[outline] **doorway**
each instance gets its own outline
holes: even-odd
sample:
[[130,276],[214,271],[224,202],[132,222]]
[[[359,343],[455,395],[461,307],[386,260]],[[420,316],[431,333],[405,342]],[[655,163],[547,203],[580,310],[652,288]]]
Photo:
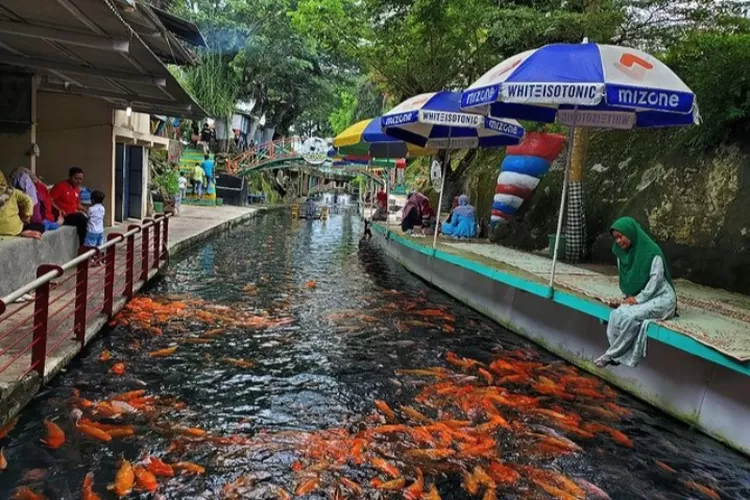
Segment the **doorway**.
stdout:
[[143,193],[144,152],[143,147],[117,143],[115,154],[115,221],[122,222],[129,218],[139,219],[143,218]]

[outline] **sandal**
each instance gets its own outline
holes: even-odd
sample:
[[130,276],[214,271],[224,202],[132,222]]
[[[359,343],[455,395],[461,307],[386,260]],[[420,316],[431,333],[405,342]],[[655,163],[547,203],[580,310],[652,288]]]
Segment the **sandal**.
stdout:
[[34,295],[30,294],[31,293],[26,293],[14,301],[16,303],[21,303],[28,302],[34,300]]

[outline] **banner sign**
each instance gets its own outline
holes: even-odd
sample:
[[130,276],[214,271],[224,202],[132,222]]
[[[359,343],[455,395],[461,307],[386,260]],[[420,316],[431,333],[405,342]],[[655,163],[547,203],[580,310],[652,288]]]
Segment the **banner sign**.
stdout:
[[384,128],[393,127],[405,124],[417,122],[418,116],[417,111],[411,111],[409,112],[401,113],[390,115],[383,116],[381,119],[381,126]]
[[604,91],[604,83],[598,83],[504,83],[501,88],[501,100],[506,102],[523,103],[566,104],[595,105],[601,101]]
[[498,84],[489,86],[465,91],[462,95],[461,106],[463,108],[479,106],[495,102],[498,98],[500,86]]
[[649,109],[681,113],[688,113],[692,112],[694,104],[694,94],[686,92],[682,92],[648,88],[644,88],[629,86],[612,85],[607,87],[607,93],[606,100],[609,105],[627,107],[641,109]]
[[568,109],[564,110],[559,110],[557,114],[557,122],[564,125],[570,126],[581,127],[615,129],[632,129],[636,121],[636,114],[629,112],[613,111],[577,110]]
[[489,130],[490,130],[514,137],[523,137],[524,133],[523,127],[513,123],[487,116],[484,121],[484,127]]
[[423,110],[419,110],[419,122],[432,125],[453,126],[467,128],[477,128],[481,126],[483,120],[483,116],[475,114],[454,112],[439,111]]

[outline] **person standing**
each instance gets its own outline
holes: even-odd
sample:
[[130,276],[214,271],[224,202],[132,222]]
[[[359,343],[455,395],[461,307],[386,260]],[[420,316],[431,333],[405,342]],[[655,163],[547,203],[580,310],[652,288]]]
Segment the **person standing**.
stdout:
[[[91,204],[88,210],[88,217],[86,234],[83,245],[92,248],[96,248],[104,244],[104,219],[106,212],[105,208],[103,204],[105,197],[104,193],[95,189],[91,194]],[[95,267],[101,264],[100,259],[96,258],[92,262]]]
[[193,191],[195,195],[199,198],[201,198],[203,185],[205,174],[203,169],[200,164],[196,164],[193,169],[192,177],[193,187]]
[[79,239],[79,244],[83,245],[86,233],[87,221],[86,210],[81,204],[80,186],[84,183],[84,174],[82,169],[78,167],[71,167],[69,170],[69,175],[68,179],[57,183],[53,188],[50,195],[55,206],[64,220],[64,224],[76,227]]
[[182,201],[186,196],[188,180],[182,173],[179,173],[178,184],[179,193],[177,201],[177,212],[179,213],[181,206]]
[[203,160],[200,165],[204,172],[204,188],[208,194],[210,185],[213,183],[215,184],[214,172],[215,168],[215,161],[211,160],[209,154],[205,154]]
[[211,130],[207,121],[203,126],[200,136],[204,154],[208,154],[210,149],[211,134]]
[[622,217],[612,224],[610,232],[614,240],[612,251],[617,257],[620,289],[626,297],[610,314],[607,330],[609,349],[594,363],[599,367],[621,364],[634,368],[646,354],[647,332],[649,323],[658,320],[666,320],[675,315],[677,303],[676,295],[671,275],[662,251],[656,242],[650,237],[636,220],[630,217]]

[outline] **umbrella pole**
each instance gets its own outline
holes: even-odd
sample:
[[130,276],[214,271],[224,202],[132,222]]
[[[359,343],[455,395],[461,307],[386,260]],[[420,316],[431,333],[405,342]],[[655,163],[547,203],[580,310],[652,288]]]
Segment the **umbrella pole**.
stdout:
[[566,202],[572,156],[572,148],[578,109],[576,105],[573,115],[573,124],[569,127],[568,146],[566,157],[566,161],[564,173],[563,187],[558,218],[555,241],[552,258],[552,264],[549,285],[550,289],[554,286],[557,258],[559,248]]
[[[440,227],[440,221],[442,204],[443,194],[445,184],[445,180],[447,172],[447,167],[450,161],[451,150],[449,148],[445,153],[445,161],[443,167],[441,182],[441,190],[440,188],[438,207],[434,231],[432,249],[435,250],[439,231]],[[450,138],[450,131],[449,136]]]

